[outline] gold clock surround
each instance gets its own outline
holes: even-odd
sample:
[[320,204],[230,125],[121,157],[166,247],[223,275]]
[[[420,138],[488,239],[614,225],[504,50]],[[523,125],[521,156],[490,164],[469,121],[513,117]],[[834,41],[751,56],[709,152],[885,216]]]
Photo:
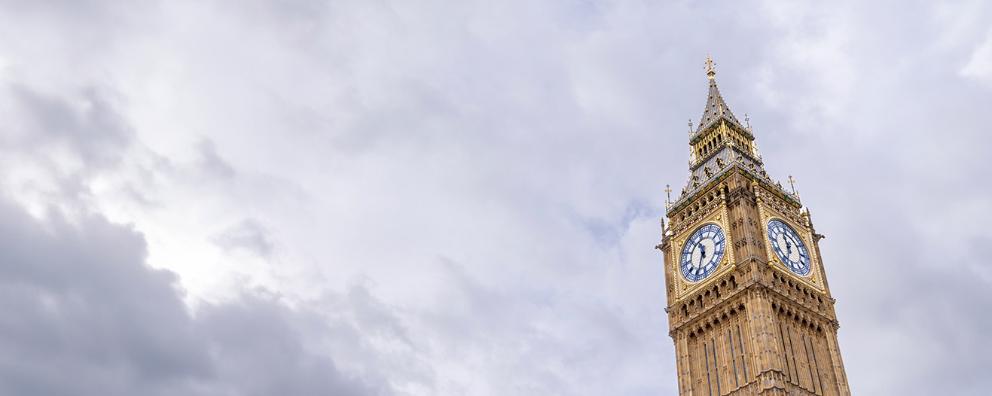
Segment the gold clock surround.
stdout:
[[[687,227],[677,236],[673,240],[677,249],[672,249],[668,262],[672,264],[670,270],[679,275],[675,277],[677,297],[680,298],[698,288],[705,287],[711,282],[720,277],[721,274],[733,269],[736,262],[731,236],[727,225],[724,220],[727,216],[726,207],[721,205],[718,209],[705,216],[691,227]],[[704,279],[693,283],[681,276],[679,255],[685,244],[694,231],[707,224],[715,224],[723,230],[727,248],[716,269]]]
[[[769,266],[820,291],[824,291],[822,280],[823,276],[822,269],[822,265],[817,250],[812,242],[813,234],[808,227],[804,225],[800,226],[787,217],[777,214],[775,210],[771,208],[767,208],[763,205],[759,205],[759,213],[761,217],[762,232],[766,246],[767,260]],[[769,236],[767,233],[767,224],[772,220],[778,220],[790,226],[800,237],[810,253],[810,273],[804,276],[792,272],[780,259],[771,248]]]

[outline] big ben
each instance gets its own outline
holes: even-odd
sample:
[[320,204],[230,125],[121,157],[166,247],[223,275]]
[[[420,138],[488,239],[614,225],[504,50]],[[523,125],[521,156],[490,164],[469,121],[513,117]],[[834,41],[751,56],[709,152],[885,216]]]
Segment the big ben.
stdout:
[[784,187],[766,172],[748,121],[740,122],[723,100],[716,82],[713,60],[707,57],[705,70],[710,84],[706,105],[698,125],[689,127],[689,180],[677,196],[668,200],[662,240],[658,248],[663,252],[670,333],[675,343],[679,395],[687,396],[750,395],[850,395],[837,338],[839,326],[818,243],[824,237],[816,232],[808,209],[804,207],[794,189]]

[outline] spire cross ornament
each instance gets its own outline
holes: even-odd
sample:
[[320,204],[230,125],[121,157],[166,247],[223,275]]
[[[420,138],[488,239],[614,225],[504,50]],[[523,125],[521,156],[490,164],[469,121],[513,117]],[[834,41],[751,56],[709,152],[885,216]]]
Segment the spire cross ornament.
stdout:
[[665,188],[666,196],[666,209],[670,207],[671,205],[670,194],[672,190],[671,191],[670,185],[666,184],[666,190]]
[[751,126],[749,120],[749,116],[746,112],[745,114],[745,118],[746,126],[748,131],[751,131]]
[[715,65],[710,55],[709,56],[708,54],[705,62],[707,74],[708,78],[711,80],[715,79]]
[[788,180],[792,190],[792,192],[794,195],[798,195],[795,188],[795,180],[792,175],[788,175]]
[[689,134],[691,135],[693,132],[693,123],[691,119],[688,120]]

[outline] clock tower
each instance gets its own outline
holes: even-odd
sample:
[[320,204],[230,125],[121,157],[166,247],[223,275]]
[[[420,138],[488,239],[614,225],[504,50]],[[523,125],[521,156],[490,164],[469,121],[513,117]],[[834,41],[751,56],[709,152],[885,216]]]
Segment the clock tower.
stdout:
[[675,200],[667,200],[662,242],[658,246],[664,256],[670,335],[675,341],[679,396],[759,395],[850,395],[837,339],[838,323],[818,243],[824,236],[816,232],[809,213],[793,188],[786,189],[767,174],[747,117],[742,124],[731,111],[718,90],[713,62],[707,57],[706,66],[709,88],[706,106],[698,126],[689,125],[689,180]]

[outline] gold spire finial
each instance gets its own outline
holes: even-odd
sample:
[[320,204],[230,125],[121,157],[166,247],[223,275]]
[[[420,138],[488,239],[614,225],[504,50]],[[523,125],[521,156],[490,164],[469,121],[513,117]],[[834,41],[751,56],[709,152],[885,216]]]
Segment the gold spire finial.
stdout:
[[715,79],[715,65],[710,55],[707,55],[706,61],[705,62],[707,74],[708,78],[711,80]]
[[688,122],[688,129],[689,135],[692,135],[693,131],[693,123],[691,119],[689,119]]
[[670,185],[667,185],[666,183],[666,190],[665,188],[666,196],[666,209],[671,207],[671,203],[670,194],[672,190],[671,191]]
[[788,177],[788,181],[791,187],[793,195],[797,195],[798,197],[798,194],[795,188],[795,180],[792,175],[789,175]]

